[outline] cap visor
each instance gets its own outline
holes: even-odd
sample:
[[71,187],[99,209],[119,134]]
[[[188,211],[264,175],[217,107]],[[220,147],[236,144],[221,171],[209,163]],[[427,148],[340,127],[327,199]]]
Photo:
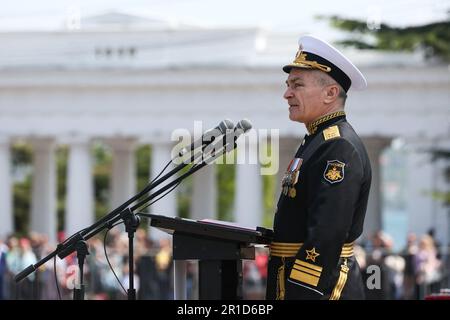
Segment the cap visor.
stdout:
[[309,66],[298,64],[288,64],[290,65],[286,65],[282,68],[284,72],[288,73],[288,75],[293,68],[306,69],[313,69]]

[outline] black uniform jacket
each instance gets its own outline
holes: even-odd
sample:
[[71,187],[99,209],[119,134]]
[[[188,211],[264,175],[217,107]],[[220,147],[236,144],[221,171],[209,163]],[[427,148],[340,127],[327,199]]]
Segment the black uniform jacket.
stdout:
[[274,240],[271,244],[266,299],[364,299],[364,289],[359,268],[353,254],[353,244],[362,232],[371,181],[371,170],[368,155],[362,142],[346,119],[344,111],[340,111],[320,118],[308,127],[309,135],[306,135],[294,158],[289,164],[282,182],[282,189],[274,219]]

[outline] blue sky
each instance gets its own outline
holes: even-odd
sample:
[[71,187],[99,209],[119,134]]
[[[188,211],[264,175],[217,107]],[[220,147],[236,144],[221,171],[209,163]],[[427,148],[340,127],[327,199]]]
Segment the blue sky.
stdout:
[[41,0],[37,1],[27,0],[19,0],[9,1],[3,0],[0,11],[0,31],[15,30],[45,30],[60,29],[64,24],[65,18],[72,12],[80,12],[81,17],[104,13],[112,10],[126,13],[173,20],[204,26],[217,27],[242,27],[257,26],[277,31],[298,32],[314,32],[318,29],[322,28],[324,23],[318,22],[314,17],[319,14],[326,15],[336,14],[347,17],[373,21],[380,21],[399,26],[414,25],[445,19],[450,8],[450,0],[348,0],[337,1],[325,0],[320,1],[282,0],[271,1],[257,0],[118,0]]

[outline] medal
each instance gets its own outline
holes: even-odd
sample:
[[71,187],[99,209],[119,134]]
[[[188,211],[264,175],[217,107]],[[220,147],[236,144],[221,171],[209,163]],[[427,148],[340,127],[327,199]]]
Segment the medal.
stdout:
[[294,174],[294,180],[293,185],[295,185],[298,181],[299,175],[299,171],[296,171]]
[[295,166],[293,171],[292,174],[291,182],[293,187],[298,181],[300,171],[299,173],[299,171],[302,164],[303,160],[302,158],[296,158]]
[[289,189],[289,197],[291,198],[295,198],[296,196],[296,189],[293,187]]
[[294,187],[297,182],[298,182],[299,176],[299,170],[302,164],[303,160],[302,158],[295,158],[290,161],[287,170],[282,180],[282,192],[285,196],[289,196],[291,198],[295,198],[296,196],[296,190]]

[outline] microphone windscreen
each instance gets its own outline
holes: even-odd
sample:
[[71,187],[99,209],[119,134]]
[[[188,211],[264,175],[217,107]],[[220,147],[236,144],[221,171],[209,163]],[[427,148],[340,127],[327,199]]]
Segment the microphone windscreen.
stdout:
[[221,133],[224,134],[228,131],[226,130],[232,130],[234,128],[234,124],[230,119],[226,119],[221,122],[220,122],[218,127]]
[[252,126],[251,122],[247,119],[242,119],[241,122],[240,120],[236,126],[236,130],[237,129],[243,130],[244,133],[251,129],[252,127]]

